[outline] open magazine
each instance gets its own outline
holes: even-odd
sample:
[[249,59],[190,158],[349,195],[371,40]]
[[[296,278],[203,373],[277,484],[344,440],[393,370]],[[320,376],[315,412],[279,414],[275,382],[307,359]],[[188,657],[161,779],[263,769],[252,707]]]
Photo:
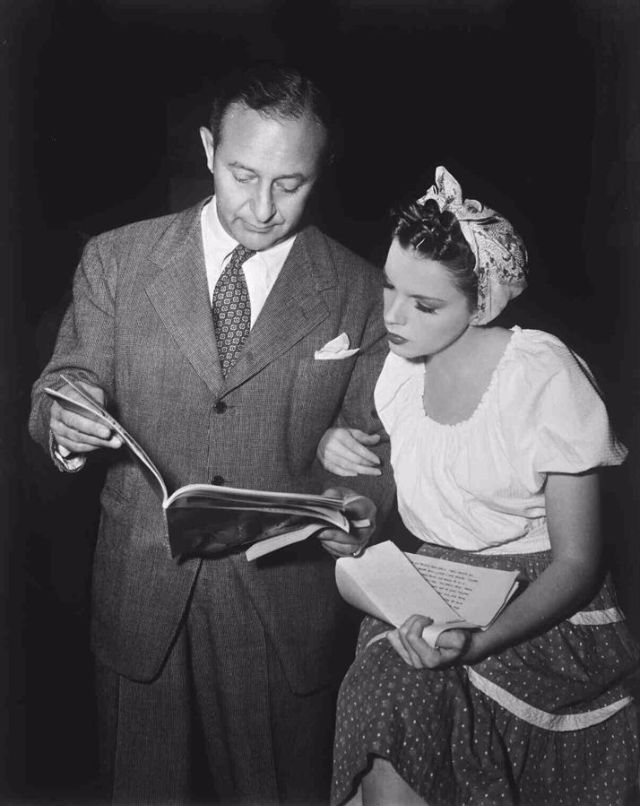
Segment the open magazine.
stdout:
[[390,540],[368,548],[360,557],[341,557],[336,564],[336,583],[343,598],[355,607],[396,627],[400,626],[409,616],[416,614],[432,618],[434,622],[423,631],[423,639],[434,647],[440,633],[451,628],[485,629],[492,623],[517,591],[519,572],[488,568],[417,554],[404,553]]
[[[119,436],[123,442],[155,478],[162,496],[162,506],[166,516],[172,556],[213,555],[231,548],[247,545],[247,559],[252,560],[288,545],[301,541],[328,527],[335,527],[348,532],[351,525],[343,512],[350,499],[302,494],[252,490],[197,483],[181,487],[170,494],[159,471],[147,453],[126,429],[78,384],[61,374],[61,379],[79,395],[80,399],[73,399],[58,390],[46,388],[46,393],[67,409],[85,416],[90,415],[103,423]],[[352,524],[358,528],[368,526],[369,522],[357,521]]]

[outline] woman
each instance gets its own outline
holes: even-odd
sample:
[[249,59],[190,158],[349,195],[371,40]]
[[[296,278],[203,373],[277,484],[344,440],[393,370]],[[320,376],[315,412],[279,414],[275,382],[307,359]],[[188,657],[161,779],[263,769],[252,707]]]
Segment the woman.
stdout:
[[[356,658],[340,691],[334,759],[333,803],[363,800],[365,804],[444,804],[509,803],[548,804],[625,803],[634,789],[638,767],[638,741],[635,711],[623,681],[637,665],[638,649],[626,629],[609,580],[602,581],[598,466],[621,464],[627,452],[611,433],[605,408],[587,367],[556,338],[540,331],[486,326],[526,286],[524,245],[507,220],[474,200],[464,200],[458,182],[440,166],[434,185],[422,199],[399,210],[385,270],[385,316],[390,352],[375,391],[376,408],[390,436],[400,513],[407,528],[423,542],[421,553],[499,568],[517,568],[528,585],[485,632],[444,631],[434,649],[420,637],[430,614],[414,614],[397,631],[369,616],[363,621]],[[337,428],[326,435],[318,451],[324,465],[336,472],[374,472],[364,434]]]

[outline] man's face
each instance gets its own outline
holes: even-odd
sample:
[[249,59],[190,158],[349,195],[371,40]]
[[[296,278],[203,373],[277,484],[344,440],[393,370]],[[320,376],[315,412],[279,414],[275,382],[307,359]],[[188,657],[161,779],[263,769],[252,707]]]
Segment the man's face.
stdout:
[[229,106],[223,118],[219,143],[214,143],[210,130],[200,129],[209,169],[213,173],[218,216],[226,232],[247,248],[258,251],[266,249],[283,240],[296,231],[312,189],[319,174],[326,135],[322,127],[309,115],[296,119],[266,117],[240,103]]

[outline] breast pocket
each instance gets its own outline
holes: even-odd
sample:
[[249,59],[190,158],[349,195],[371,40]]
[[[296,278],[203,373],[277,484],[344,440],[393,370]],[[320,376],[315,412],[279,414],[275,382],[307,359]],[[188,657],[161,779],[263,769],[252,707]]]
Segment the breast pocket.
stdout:
[[318,443],[324,433],[333,423],[340,410],[354,367],[355,355],[344,359],[323,361],[314,359],[303,359],[298,366],[290,410],[288,434],[289,460],[294,472],[300,472],[312,463]]

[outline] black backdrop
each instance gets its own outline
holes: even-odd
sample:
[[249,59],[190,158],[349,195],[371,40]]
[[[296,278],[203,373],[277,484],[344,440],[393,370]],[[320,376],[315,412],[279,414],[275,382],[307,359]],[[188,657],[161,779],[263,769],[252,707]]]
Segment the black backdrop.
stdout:
[[54,473],[24,435],[29,386],[50,351],[79,251],[88,235],[134,220],[181,208],[211,191],[196,130],[207,119],[207,91],[214,76],[241,58],[277,58],[298,64],[330,92],[344,128],[341,156],[320,199],[318,213],[326,229],[355,250],[378,262],[384,255],[387,209],[395,198],[429,185],[436,165],[447,165],[468,193],[506,213],[524,234],[531,254],[532,287],[514,309],[518,322],[555,331],[589,360],[607,392],[615,422],[633,451],[625,469],[606,474],[607,528],[611,559],[633,627],[640,633],[640,603],[633,597],[640,575],[636,536],[640,522],[638,287],[640,148],[639,82],[640,56],[640,8],[635,0],[323,0],[5,0],[0,4],[1,118],[4,177],[2,247],[2,425],[0,433],[3,517],[1,566],[4,729],[3,779],[8,796],[18,801],[89,799],[95,770],[90,658],[87,649],[87,591],[99,473],[69,480]]

